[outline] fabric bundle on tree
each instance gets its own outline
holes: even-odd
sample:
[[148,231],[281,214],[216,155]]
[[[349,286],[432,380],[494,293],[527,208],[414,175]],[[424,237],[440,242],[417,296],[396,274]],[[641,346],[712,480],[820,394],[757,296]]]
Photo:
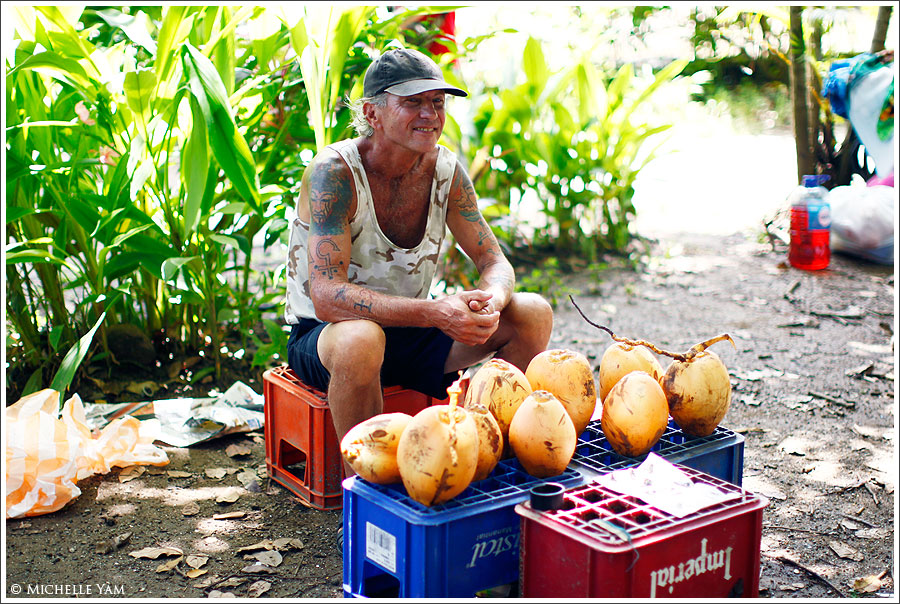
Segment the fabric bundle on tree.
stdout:
[[893,54],[878,54],[863,53],[851,59],[834,62],[823,83],[822,94],[828,99],[835,114],[849,120],[857,136],[874,162],[877,176],[883,180],[893,174],[895,161],[893,149],[894,131],[894,89]]

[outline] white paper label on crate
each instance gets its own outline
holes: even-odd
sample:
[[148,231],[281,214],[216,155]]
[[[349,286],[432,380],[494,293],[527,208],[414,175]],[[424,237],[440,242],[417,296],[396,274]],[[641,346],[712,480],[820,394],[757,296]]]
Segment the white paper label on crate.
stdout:
[[396,537],[390,533],[366,521],[366,557],[370,560],[380,565],[390,572],[396,572]]

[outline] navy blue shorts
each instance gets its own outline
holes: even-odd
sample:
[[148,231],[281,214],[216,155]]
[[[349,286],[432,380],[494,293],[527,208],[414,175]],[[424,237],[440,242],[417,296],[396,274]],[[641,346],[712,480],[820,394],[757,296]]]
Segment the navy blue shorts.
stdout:
[[[385,356],[381,374],[382,387],[397,385],[420,392],[441,400],[447,398],[447,388],[459,377],[457,373],[444,373],[443,369],[453,340],[439,329],[411,327],[383,327],[386,338]],[[322,330],[328,324],[312,319],[301,319],[300,323],[293,325],[288,342],[288,364],[301,381],[326,393],[331,375],[320,361],[317,351],[317,341]]]

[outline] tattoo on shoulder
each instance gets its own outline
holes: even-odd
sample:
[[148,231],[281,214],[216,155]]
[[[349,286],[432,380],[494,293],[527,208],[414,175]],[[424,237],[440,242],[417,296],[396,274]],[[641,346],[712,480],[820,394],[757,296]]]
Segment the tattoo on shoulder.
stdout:
[[458,168],[454,176],[454,181],[451,189],[459,191],[459,200],[458,205],[459,211],[463,218],[468,221],[473,223],[480,222],[482,218],[477,206],[477,198],[472,183],[464,175],[462,168]]
[[326,163],[314,170],[310,178],[309,193],[309,198],[312,227],[321,235],[336,235],[342,233],[349,218],[348,214],[352,198],[352,186],[350,174],[335,163]]

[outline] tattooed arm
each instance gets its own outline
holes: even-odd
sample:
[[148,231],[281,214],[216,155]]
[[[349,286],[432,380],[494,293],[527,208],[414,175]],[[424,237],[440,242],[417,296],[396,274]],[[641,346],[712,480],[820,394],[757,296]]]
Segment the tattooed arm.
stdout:
[[304,173],[299,212],[300,218],[309,221],[308,253],[310,293],[318,319],[329,322],[356,319],[368,319],[385,326],[404,326],[437,327],[456,340],[469,345],[483,344],[496,329],[500,310],[474,312],[485,305],[492,294],[480,291],[470,292],[437,300],[417,299],[387,295],[349,282],[347,277],[352,245],[349,224],[356,203],[351,171],[338,155],[322,155]]
[[479,301],[472,301],[468,304],[472,310],[483,312],[502,310],[508,303],[515,289],[515,277],[513,268],[503,253],[495,237],[478,209],[477,198],[472,182],[462,165],[458,163],[450,190],[450,199],[447,220],[451,232],[465,253],[471,258],[479,273],[478,289],[490,294],[489,300]]

